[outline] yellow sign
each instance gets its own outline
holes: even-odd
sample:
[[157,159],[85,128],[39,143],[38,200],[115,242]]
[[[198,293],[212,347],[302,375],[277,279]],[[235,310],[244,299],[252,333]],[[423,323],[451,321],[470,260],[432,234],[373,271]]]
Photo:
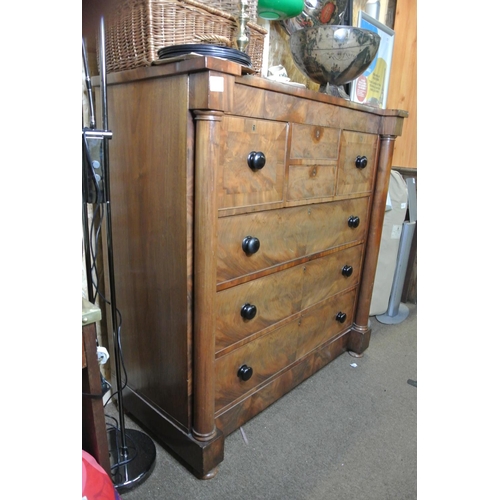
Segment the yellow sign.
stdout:
[[362,11],[359,11],[358,27],[377,33],[380,37],[380,44],[375,58],[367,69],[356,79],[352,82],[350,93],[350,99],[354,102],[365,104],[375,107],[385,109],[389,83],[395,32],[394,31]]
[[376,63],[375,69],[371,74],[367,76],[367,88],[366,103],[373,106],[382,107],[384,92],[384,85],[387,68],[387,62],[383,59],[379,58]]

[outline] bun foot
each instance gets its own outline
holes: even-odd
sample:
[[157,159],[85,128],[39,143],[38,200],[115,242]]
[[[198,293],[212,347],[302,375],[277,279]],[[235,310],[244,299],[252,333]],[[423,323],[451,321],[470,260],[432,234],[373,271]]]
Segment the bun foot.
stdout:
[[218,466],[216,467],[203,476],[200,477],[200,479],[204,480],[208,480],[214,478],[217,474],[219,470],[219,468]]
[[364,353],[361,353],[359,354],[353,351],[348,350],[347,352],[353,357],[358,358],[360,358],[364,356]]

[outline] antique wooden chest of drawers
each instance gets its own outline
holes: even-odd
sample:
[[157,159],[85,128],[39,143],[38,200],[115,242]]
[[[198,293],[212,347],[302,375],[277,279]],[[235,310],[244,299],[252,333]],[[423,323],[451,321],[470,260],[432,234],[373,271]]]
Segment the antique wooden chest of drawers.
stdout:
[[401,134],[405,111],[376,110],[322,94],[241,74],[242,66],[218,59],[201,57],[109,75],[107,84],[109,127],[114,135],[109,147],[116,301],[122,317],[121,344],[127,379],[123,405],[159,440],[199,477],[211,477],[223,458],[224,437],[347,350],[361,354],[369,345],[368,315],[378,253],[395,137]]

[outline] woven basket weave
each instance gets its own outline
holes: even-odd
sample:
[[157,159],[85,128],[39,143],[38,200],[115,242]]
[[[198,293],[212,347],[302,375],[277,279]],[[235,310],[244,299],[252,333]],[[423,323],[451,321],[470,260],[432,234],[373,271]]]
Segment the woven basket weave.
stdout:
[[[197,0],[201,3],[229,13],[236,17],[240,10],[239,4],[239,0]],[[248,13],[252,22],[257,22],[257,10],[258,0],[248,0]]]
[[[204,43],[211,37],[232,41],[236,35],[237,25],[235,17],[229,13],[193,0],[125,0],[110,18],[106,26],[106,64],[109,72],[121,71],[149,65],[159,58],[157,53],[159,49],[173,45],[192,43]],[[266,29],[250,21],[247,25],[250,40],[246,51],[252,61],[252,69],[261,72]]]

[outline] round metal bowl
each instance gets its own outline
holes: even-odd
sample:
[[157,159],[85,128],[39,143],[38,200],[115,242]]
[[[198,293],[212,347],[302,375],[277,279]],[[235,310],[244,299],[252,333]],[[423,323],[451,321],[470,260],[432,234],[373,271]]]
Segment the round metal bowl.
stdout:
[[356,27],[335,25],[326,25],[322,26],[316,26],[295,31],[290,37],[290,49],[295,63],[304,75],[313,81],[322,85],[329,84],[339,86],[354,80],[366,70],[374,59],[378,50],[380,42],[380,36],[372,31]]

